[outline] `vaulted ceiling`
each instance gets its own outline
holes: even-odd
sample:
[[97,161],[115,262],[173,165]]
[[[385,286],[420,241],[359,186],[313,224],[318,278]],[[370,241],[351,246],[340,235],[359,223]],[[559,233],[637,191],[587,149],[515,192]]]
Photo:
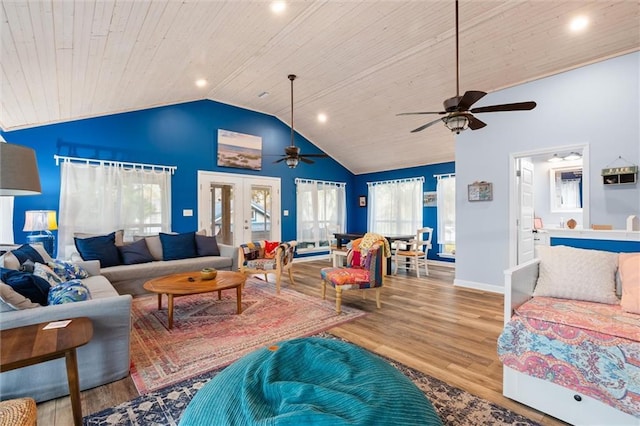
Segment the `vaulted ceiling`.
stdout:
[[[355,174],[454,161],[454,135],[440,124],[418,133],[409,132],[435,116],[396,117],[398,112],[442,110],[442,100],[456,95],[454,1],[389,0],[385,1],[289,1],[283,13],[273,14],[267,1],[219,0],[1,0],[1,22],[0,127],[9,130],[207,98],[276,116],[289,124],[289,73],[295,73],[295,129]],[[640,3],[636,1],[570,1],[538,0],[530,1],[464,0],[460,1],[460,91],[481,90],[490,93],[482,102],[492,104],[490,92],[640,49]],[[590,19],[584,33],[570,33],[568,21],[579,14]],[[208,84],[200,89],[193,82],[205,78]],[[318,122],[317,113],[327,114],[327,123]],[[491,126],[491,114],[483,114],[482,119]]]

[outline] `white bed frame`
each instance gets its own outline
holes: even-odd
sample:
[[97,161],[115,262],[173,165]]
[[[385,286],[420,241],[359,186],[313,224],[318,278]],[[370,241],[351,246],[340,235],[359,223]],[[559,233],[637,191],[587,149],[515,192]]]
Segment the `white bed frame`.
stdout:
[[[609,406],[593,398],[581,394],[548,381],[542,380],[503,366],[503,395],[507,397],[569,423],[576,425],[613,425],[618,426],[627,425],[640,426],[640,419]],[[539,259],[535,259],[505,271],[505,290],[504,319],[505,325],[512,316],[514,309],[532,297],[538,275]]]

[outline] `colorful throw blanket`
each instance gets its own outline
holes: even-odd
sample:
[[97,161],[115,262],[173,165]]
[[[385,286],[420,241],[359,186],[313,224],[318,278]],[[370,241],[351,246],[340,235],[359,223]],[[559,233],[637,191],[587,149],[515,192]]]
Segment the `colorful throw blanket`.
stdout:
[[383,243],[383,256],[387,258],[391,256],[391,250],[390,245],[387,239],[383,236],[379,234],[375,233],[366,233],[363,237],[359,245],[359,249],[363,252],[367,251],[375,244],[379,242]]

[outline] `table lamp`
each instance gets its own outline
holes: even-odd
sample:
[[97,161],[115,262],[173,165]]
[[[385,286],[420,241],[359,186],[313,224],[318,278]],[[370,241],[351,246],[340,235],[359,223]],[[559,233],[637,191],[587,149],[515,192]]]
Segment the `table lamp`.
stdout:
[[54,258],[55,235],[50,231],[57,230],[56,213],[54,210],[29,210],[25,212],[25,225],[22,231],[31,232],[26,239],[28,244],[34,244],[41,243],[49,254]]

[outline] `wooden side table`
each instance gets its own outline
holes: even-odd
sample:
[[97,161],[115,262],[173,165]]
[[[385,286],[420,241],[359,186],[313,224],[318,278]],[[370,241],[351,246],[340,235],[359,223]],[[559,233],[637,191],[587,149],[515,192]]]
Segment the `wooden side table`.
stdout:
[[2,344],[0,348],[0,372],[3,372],[63,357],[66,361],[66,366],[74,423],[78,426],[82,425],[82,416],[76,348],[86,344],[91,340],[93,333],[92,321],[87,317],[72,318],[70,323],[65,327],[49,329],[44,329],[50,322],[42,323],[10,329],[0,331],[0,340]]

